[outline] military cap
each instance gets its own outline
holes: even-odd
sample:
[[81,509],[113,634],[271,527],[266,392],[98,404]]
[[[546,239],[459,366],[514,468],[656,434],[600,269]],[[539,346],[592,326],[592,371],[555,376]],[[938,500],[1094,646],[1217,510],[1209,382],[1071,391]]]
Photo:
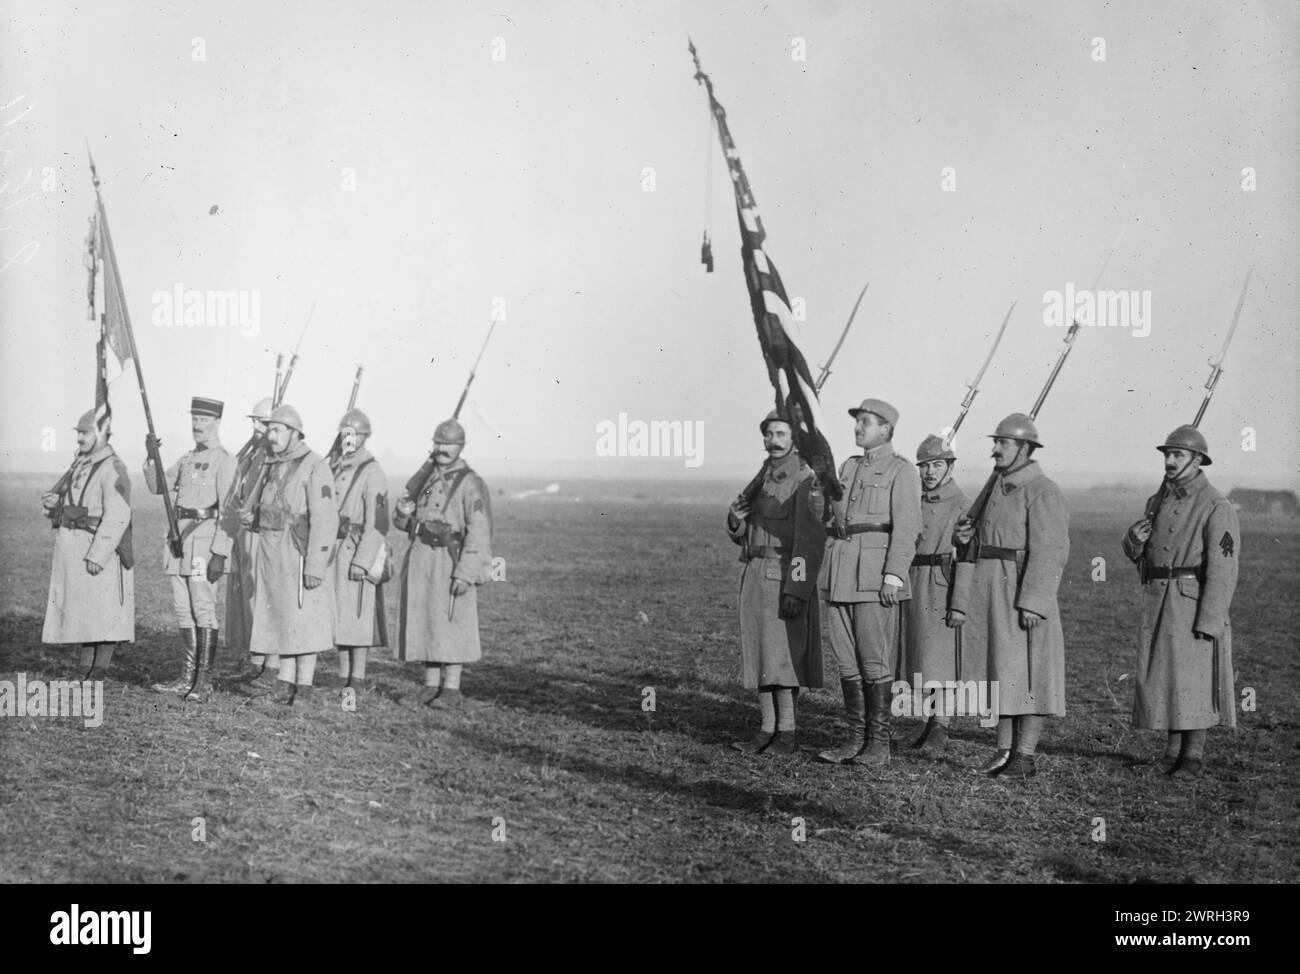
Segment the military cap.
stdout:
[[897,409],[882,400],[872,398],[864,399],[859,408],[848,410],[848,414],[856,419],[862,412],[870,412],[892,426],[896,427],[899,416]]
[[273,407],[273,401],[271,397],[263,397],[254,406],[249,414],[247,414],[248,418],[263,421],[267,420],[271,414]]
[[303,423],[299,413],[293,406],[282,404],[273,411],[267,419],[267,423],[279,423],[303,434]]
[[993,433],[989,434],[990,438],[1002,438],[1015,439],[1025,442],[1042,449],[1042,445],[1038,438],[1039,434],[1031,417],[1022,413],[1013,413],[1002,420],[998,425]]
[[943,438],[932,434],[925,438],[919,446],[917,452],[917,465],[927,461],[938,460],[955,461],[956,457],[949,446],[945,445]]
[[1212,462],[1208,452],[1208,445],[1204,436],[1196,427],[1189,425],[1183,425],[1172,431],[1166,439],[1165,443],[1157,448],[1162,453],[1170,449],[1182,449],[1200,454],[1202,458],[1202,466],[1210,466]]
[[464,445],[466,441],[464,427],[454,418],[443,421],[436,427],[433,439],[435,443],[457,444]]
[[224,404],[220,401],[208,398],[195,396],[192,400],[190,413],[194,415],[209,416],[218,419],[222,417]]
[[789,426],[791,425],[788,419],[778,410],[771,410],[760,423],[760,432],[765,433],[768,424],[775,421],[783,423]]
[[97,432],[97,426],[95,420],[95,411],[93,408],[82,415],[73,429],[79,432]]
[[368,416],[360,409],[353,408],[344,414],[339,424],[339,431],[345,428],[352,428],[359,434],[369,435],[371,431],[371,425]]

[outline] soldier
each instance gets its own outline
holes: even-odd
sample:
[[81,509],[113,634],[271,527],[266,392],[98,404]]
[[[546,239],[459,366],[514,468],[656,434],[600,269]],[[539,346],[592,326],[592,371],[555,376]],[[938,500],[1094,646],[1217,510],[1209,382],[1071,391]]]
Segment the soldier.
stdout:
[[[237,681],[249,681],[264,685],[273,680],[278,671],[278,656],[248,656],[254,616],[256,550],[258,535],[244,527],[240,517],[250,494],[259,483],[267,455],[267,450],[253,448],[236,457],[235,490],[228,498],[218,523],[218,535],[212,547],[213,554],[229,559],[226,598],[226,642],[241,663],[233,678]],[[268,419],[273,407],[272,398],[264,396],[247,416],[252,420],[254,437],[259,437],[264,446]]]
[[[958,616],[949,609],[953,564],[953,536],[958,521],[970,506],[969,499],[951,477],[956,457],[940,436],[930,435],[920,445],[916,454],[922,489],[921,508],[922,527],[909,575],[912,597],[905,607],[903,680],[918,681],[921,686],[930,681],[942,682],[984,680],[984,660],[963,657]],[[948,728],[955,704],[953,694],[936,695],[933,712],[912,745],[926,753],[939,754],[946,748]]]
[[271,455],[267,460],[267,473],[254,500],[251,529],[258,532],[255,607],[250,652],[254,655],[279,656],[279,674],[271,702],[289,705],[307,705],[310,701],[317,654],[334,646],[333,577],[326,566],[337,537],[339,520],[328,463],[304,444],[302,419],[294,407],[284,404],[273,410],[266,426]]
[[339,543],[332,557],[335,600],[335,639],[338,649],[338,674],[347,687],[363,690],[368,648],[387,646],[386,619],[382,585],[388,557],[386,540],[389,524],[387,477],[366,447],[372,429],[366,413],[352,408],[339,423],[341,454],[332,464],[335,494],[339,501]]
[[1064,671],[1064,641],[1056,595],[1069,553],[1069,513],[1060,490],[1031,457],[1041,444],[1031,417],[1017,413],[1004,418],[992,435],[996,478],[975,524],[968,513],[958,524],[959,561],[952,600],[956,620],[963,621],[962,640],[968,653],[987,659],[987,678],[997,690],[998,712],[996,753],[975,771],[981,774],[1028,778],[1036,774],[1035,753],[1045,716],[1065,714]]
[[822,495],[814,472],[803,462],[793,444],[791,425],[773,410],[759,425],[769,459],[762,471],[762,481],[751,502],[744,493],[730,507],[727,518],[727,533],[741,548],[742,573],[740,591],[741,652],[744,687],[759,690],[761,728],[752,740],[733,743],[732,748],[746,753],[789,754],[795,751],[796,722],[795,707],[799,687],[822,687],[819,605],[814,586],[825,544]]
[[[153,684],[155,692],[179,694],[190,701],[205,701],[212,691],[211,679],[218,638],[218,624],[216,614],[217,587],[224,572],[225,557],[217,552],[217,517],[235,474],[235,460],[218,441],[223,402],[194,396],[191,405],[192,435],[196,445],[165,472],[165,482],[160,481],[150,454],[144,465],[144,480],[151,494],[171,490],[183,549],[180,559],[166,548],[164,570],[171,579],[172,606],[184,641],[183,672],[172,682]],[[146,450],[156,450],[160,443],[151,434],[146,437]]]
[[84,682],[107,670],[117,643],[134,641],[134,591],[131,542],[130,482],[126,467],[109,443],[107,426],[101,438],[92,409],[83,415],[76,426],[78,452],[72,466],[55,490],[42,494],[42,504],[56,531],[54,553],[42,641],[51,644],[80,644]]
[[855,439],[865,454],[845,461],[839,475],[845,494],[836,507],[838,524],[845,526],[843,536],[829,539],[819,575],[819,588],[828,605],[828,630],[839,671],[850,728],[849,738],[839,747],[818,754],[820,761],[882,766],[890,762],[891,685],[898,660],[900,603],[912,597],[906,579],[921,528],[918,476],[913,467],[891,449],[899,413],[892,405],[877,399],[865,399],[859,408],[848,411],[855,421]]
[[396,506],[395,524],[412,538],[402,569],[399,659],[426,663],[421,703],[436,709],[458,709],[464,705],[460,685],[462,665],[481,659],[476,586],[488,580],[491,560],[491,511],[487,485],[459,458],[466,440],[462,424],[450,418],[435,429],[431,471],[412,500],[405,492]]
[[1212,464],[1205,438],[1194,426],[1182,426],[1172,432],[1158,449],[1164,454],[1165,482],[1147,504],[1146,516],[1130,528],[1123,540],[1124,551],[1140,568],[1143,592],[1133,724],[1136,728],[1168,730],[1168,744],[1159,769],[1174,778],[1197,777],[1203,772],[1206,729],[1221,723],[1236,727],[1229,607],[1237,583],[1240,533],[1235,508],[1208,481],[1201,468]]

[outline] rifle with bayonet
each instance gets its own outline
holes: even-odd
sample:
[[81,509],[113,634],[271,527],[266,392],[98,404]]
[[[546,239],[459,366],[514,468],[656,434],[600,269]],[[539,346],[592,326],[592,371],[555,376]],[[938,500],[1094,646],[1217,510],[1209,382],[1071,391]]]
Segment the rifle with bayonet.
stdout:
[[[1247,273],[1229,328],[1217,355],[1209,360],[1210,373],[1205,385],[1205,393],[1191,426],[1198,429],[1204,417],[1223,371],[1222,366],[1238,325],[1253,271],[1253,266]],[[1153,525],[1172,486],[1171,480],[1165,479],[1144,512],[1144,522],[1149,526]],[[1147,547],[1150,541],[1149,536],[1143,547],[1143,554],[1137,563],[1144,583],[1146,578]]]
[[[355,407],[363,371],[363,367],[359,365],[356,370],[346,412],[351,412]],[[329,450],[327,457],[332,467],[343,454],[342,431],[339,430],[332,445]]]
[[973,380],[967,384],[967,392],[961,402],[959,414],[943,437],[943,446],[945,450],[951,446],[974,401],[985,373],[991,362],[996,351],[999,346],[1017,302],[1013,301],[1009,309],[981,368]]

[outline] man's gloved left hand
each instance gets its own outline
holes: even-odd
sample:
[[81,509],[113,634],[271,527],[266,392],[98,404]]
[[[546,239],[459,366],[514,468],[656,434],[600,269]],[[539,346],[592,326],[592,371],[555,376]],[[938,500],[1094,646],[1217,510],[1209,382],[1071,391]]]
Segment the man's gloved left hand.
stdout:
[[224,573],[224,568],[226,559],[224,555],[216,554],[211,554],[206,567],[206,578],[210,583],[214,583],[218,581]]
[[787,594],[781,596],[781,600],[778,614],[780,619],[793,619],[799,617],[804,611],[806,604],[805,600],[796,596]]

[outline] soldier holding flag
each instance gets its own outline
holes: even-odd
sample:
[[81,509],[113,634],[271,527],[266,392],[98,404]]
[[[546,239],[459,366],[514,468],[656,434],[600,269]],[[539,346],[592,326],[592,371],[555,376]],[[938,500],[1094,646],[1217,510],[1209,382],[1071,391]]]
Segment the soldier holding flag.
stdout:
[[280,656],[279,675],[271,701],[287,705],[306,705],[310,700],[317,654],[334,646],[333,576],[327,564],[336,542],[339,521],[329,464],[304,444],[302,419],[295,408],[284,403],[272,412],[266,428],[271,454],[267,461],[268,471],[255,498],[250,527],[260,535],[257,547],[257,591],[250,651],[253,655]]
[[769,459],[764,466],[761,485],[751,501],[744,493],[730,506],[726,523],[728,534],[741,548],[740,620],[743,686],[759,691],[761,727],[752,740],[733,743],[733,748],[746,753],[789,754],[795,751],[796,719],[795,708],[799,687],[822,687],[819,604],[815,584],[825,544],[822,494],[815,473],[803,462],[793,444],[791,425],[774,410],[759,424]]
[[434,433],[434,447],[427,473],[396,505],[395,524],[412,538],[402,569],[399,659],[425,663],[423,704],[437,710],[455,710],[464,706],[460,682],[462,665],[481,659],[476,587],[489,580],[491,560],[491,508],[486,484],[460,457],[466,441],[463,426],[454,418],[440,423]]
[[1238,577],[1241,538],[1237,515],[1231,503],[1210,483],[1201,469],[1211,464],[1207,442],[1196,427],[1188,425],[1175,429],[1158,449],[1164,454],[1165,481],[1160,491],[1148,501],[1147,516],[1130,527],[1123,540],[1124,553],[1139,566],[1142,583],[1142,604],[1133,723],[1139,729],[1167,730],[1169,741],[1159,769],[1173,778],[1198,777],[1203,771],[1206,730],[1215,725],[1237,726],[1229,610]]
[[161,481],[152,457],[160,443],[150,434],[146,447],[151,453],[144,465],[145,484],[151,493],[172,492],[183,551],[179,558],[169,547],[165,553],[164,571],[171,579],[173,608],[184,643],[182,672],[174,681],[154,684],[155,692],[180,694],[188,700],[205,700],[212,690],[211,682],[219,630],[216,612],[217,588],[225,569],[225,557],[219,553],[217,524],[221,506],[235,475],[235,461],[218,440],[223,402],[195,396],[191,405],[191,424],[195,447],[169,468]]
[[338,650],[338,674],[347,686],[359,690],[364,687],[368,648],[388,645],[382,584],[389,555],[386,540],[389,524],[387,477],[367,447],[372,425],[364,412],[353,407],[339,421],[340,455],[332,460],[335,493],[339,506],[338,544],[331,558],[335,599],[335,640]]
[[42,504],[56,531],[54,553],[42,641],[51,644],[81,644],[84,681],[106,671],[118,643],[134,641],[134,585],[132,568],[130,482],[127,469],[108,441],[107,420],[100,434],[93,409],[82,416],[76,426],[78,451],[72,466],[56,488],[42,495]]

